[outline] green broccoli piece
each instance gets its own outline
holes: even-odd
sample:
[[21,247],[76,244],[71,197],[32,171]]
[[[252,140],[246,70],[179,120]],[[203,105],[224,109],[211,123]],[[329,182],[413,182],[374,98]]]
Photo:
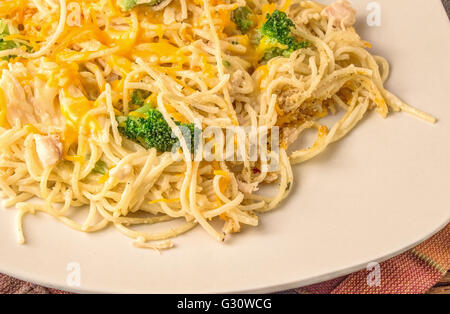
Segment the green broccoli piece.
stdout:
[[222,62],[224,66],[228,68],[229,66],[230,68],[231,64],[229,61],[225,60],[222,61],[224,62]]
[[10,40],[8,41],[4,41],[0,39],[0,51],[2,50],[6,50],[11,49],[19,47],[18,46],[16,42]]
[[[5,50],[16,48],[19,46],[15,42],[11,40],[5,41],[3,39],[4,37],[10,35],[9,27],[7,22],[1,19],[0,20],[0,51]],[[7,60],[13,56],[7,56],[0,59]]]
[[92,171],[94,173],[105,175],[108,172],[109,168],[105,161],[99,160],[98,160],[95,165],[95,166]]
[[289,50],[280,48],[278,47],[272,47],[265,50],[263,58],[260,61],[267,62],[273,58],[276,57],[280,56],[289,57],[290,53]]
[[9,27],[7,22],[5,20],[1,19],[0,20],[0,39],[4,37],[5,36],[10,35]]
[[[8,24],[5,20],[1,19],[0,20],[0,51],[5,50],[21,47],[19,46],[24,46],[26,47],[28,52],[32,52],[32,48],[24,43],[11,40],[4,40],[3,38],[11,34]],[[11,58],[16,57],[14,56],[11,55],[0,58],[7,61]]]
[[137,0],[121,0],[120,3],[120,7],[121,7],[123,11],[128,11],[132,9],[136,6],[137,6]]
[[246,34],[254,25],[252,18],[251,18],[253,14],[250,8],[246,7],[239,7],[237,8],[231,12],[231,19],[236,25],[239,30],[244,34]]
[[292,35],[291,28],[295,28],[294,23],[288,17],[285,12],[275,10],[271,15],[267,13],[266,20],[260,30],[262,37],[259,41],[265,41],[266,44],[273,45],[267,49],[262,60],[266,62],[274,57],[279,56],[289,57],[291,53],[299,49],[308,47],[309,43],[305,41],[300,42]]
[[[148,149],[155,148],[160,152],[170,152],[175,147],[179,147],[179,141],[172,133],[171,128],[165,120],[161,112],[151,106],[151,104],[146,104],[134,112],[134,115],[116,117],[119,123],[119,132],[129,139],[138,143]],[[185,138],[191,152],[193,152],[197,142],[198,132],[193,124],[183,124],[179,122],[175,122],[180,129]]]
[[[102,160],[98,160],[95,165],[91,172],[92,173],[94,173],[104,175],[109,171],[109,167],[108,167],[107,163]],[[85,160],[89,160],[91,158],[91,154],[90,153],[85,155]]]
[[293,22],[287,16],[283,11],[275,10],[272,15],[268,14],[266,16],[267,21],[263,25],[261,29],[261,33],[271,39],[285,45],[289,47],[295,46],[297,42],[295,38],[291,33],[291,28],[295,26]]
[[131,95],[131,103],[137,107],[142,107],[145,103],[145,101],[151,94],[152,93],[144,90],[134,90]]
[[121,0],[120,3],[120,7],[121,7],[123,11],[129,11],[136,7],[137,6],[142,4],[146,4],[152,6],[160,5],[159,4],[163,1],[165,0]]

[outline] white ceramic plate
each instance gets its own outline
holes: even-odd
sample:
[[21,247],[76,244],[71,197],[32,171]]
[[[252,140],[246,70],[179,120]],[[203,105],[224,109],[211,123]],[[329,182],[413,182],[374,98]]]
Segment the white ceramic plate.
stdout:
[[[130,246],[130,241],[112,229],[92,235],[75,232],[44,215],[26,216],[25,227],[28,243],[23,246],[17,244],[14,228],[15,210],[0,210],[0,271],[19,278],[49,286],[77,292],[151,293],[176,293],[271,292],[313,283],[339,276],[365,267],[368,262],[384,260],[409,248],[430,236],[446,225],[450,219],[450,96],[450,33],[449,22],[439,0],[380,0],[382,18],[380,27],[368,27],[366,21],[368,0],[352,1],[359,10],[358,31],[373,44],[375,53],[386,56],[392,64],[392,74],[387,87],[411,104],[439,117],[439,123],[433,126],[404,114],[394,114],[384,121],[374,113],[344,140],[330,148],[324,155],[295,169],[296,179],[292,195],[278,210],[262,216],[260,227],[247,228],[224,244],[217,243],[199,228],[175,241],[177,248],[158,254],[152,251],[136,249]],[[67,280],[78,265],[82,284],[78,287],[69,286]]]

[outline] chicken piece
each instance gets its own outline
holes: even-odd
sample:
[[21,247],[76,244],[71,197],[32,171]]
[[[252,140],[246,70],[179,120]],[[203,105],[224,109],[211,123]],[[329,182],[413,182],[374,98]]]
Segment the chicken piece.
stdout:
[[249,94],[253,92],[253,88],[252,79],[248,72],[238,69],[231,74],[231,78],[230,80],[232,89],[232,92],[245,94]]
[[82,51],[97,51],[105,47],[103,45],[100,41],[93,39],[91,39],[91,40],[75,44],[74,47],[81,50]]
[[176,22],[176,9],[171,7],[169,7],[164,10],[163,17],[164,24],[169,25]]
[[256,191],[258,190],[257,183],[248,183],[237,180],[238,186],[238,188],[242,193],[247,194],[251,194]]
[[32,124],[36,124],[38,121],[34,113],[34,109],[25,90],[16,78],[12,75],[10,71],[4,70],[1,77],[0,81],[0,85],[4,93],[5,99],[6,100],[7,116],[8,121],[11,126],[20,125],[24,125],[28,123]]
[[321,13],[321,15],[330,18],[334,18],[334,26],[341,26],[342,28],[349,27],[355,24],[356,20],[356,10],[352,6],[347,0],[338,0],[338,1],[326,7]]
[[0,76],[0,86],[4,93],[6,104],[7,120],[11,126],[22,126],[28,124],[39,124],[52,125],[56,126],[61,124],[61,114],[56,99],[58,93],[58,89],[50,86],[49,84],[36,77],[33,79],[32,84],[22,84],[25,79],[32,77],[34,72],[25,67],[22,63],[19,62],[9,65],[9,70],[3,70]]
[[59,139],[59,137],[54,135],[46,136],[39,135],[35,135],[34,137],[36,144],[36,148],[37,154],[42,164],[46,167],[51,166],[55,164],[62,159],[63,146]]
[[32,100],[35,116],[39,118],[37,120],[40,122],[49,123],[53,125],[61,125],[61,113],[59,107],[60,106],[56,103],[56,99],[58,94],[58,89],[56,88],[50,87],[48,83],[44,82],[37,78],[35,78],[34,83],[34,91]]
[[122,167],[116,167],[110,170],[110,174],[109,172],[110,177],[114,178],[120,182],[123,182],[127,180],[131,174],[133,169],[131,165],[125,165]]

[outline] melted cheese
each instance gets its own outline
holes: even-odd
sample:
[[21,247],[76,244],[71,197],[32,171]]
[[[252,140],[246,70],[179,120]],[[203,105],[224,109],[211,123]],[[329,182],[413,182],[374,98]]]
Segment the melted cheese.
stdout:
[[131,51],[131,56],[134,58],[141,58],[146,60],[154,64],[174,63],[182,65],[183,63],[187,63],[188,59],[181,49],[171,44],[167,40],[163,40],[156,43],[147,43],[139,45]]
[[91,129],[98,130],[100,129],[98,123],[94,118],[87,115],[88,112],[95,107],[94,103],[83,96],[77,97],[72,97],[67,89],[63,89],[60,94],[60,104],[61,112],[65,120],[65,130],[63,140],[66,151],[71,145],[77,141],[80,132],[88,133]]
[[148,202],[149,205],[154,204],[162,202],[163,203],[175,203],[180,201],[180,198],[169,199],[161,198],[163,199],[159,199]]
[[24,9],[26,5],[25,0],[3,0],[1,1],[0,2],[0,12],[5,15],[9,15],[14,13],[17,11],[22,10]]
[[3,91],[1,87],[0,88],[0,127],[8,128],[9,126],[9,124],[7,118],[7,109],[5,96]]

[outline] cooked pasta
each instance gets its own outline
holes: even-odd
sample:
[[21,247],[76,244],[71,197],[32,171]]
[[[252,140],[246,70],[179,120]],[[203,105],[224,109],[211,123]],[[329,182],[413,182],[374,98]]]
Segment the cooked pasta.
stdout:
[[[0,5],[0,187],[5,207],[16,207],[19,242],[26,242],[22,226],[24,215],[42,212],[81,232],[95,232],[112,226],[133,240],[136,247],[158,249],[172,248],[171,239],[199,225],[216,240],[223,241],[229,234],[240,231],[243,225],[258,226],[258,214],[274,209],[289,195],[293,185],[292,165],[302,163],[322,153],[328,145],[346,136],[372,108],[384,118],[391,112],[405,111],[431,123],[434,118],[409,106],[384,88],[389,72],[389,64],[384,58],[369,54],[370,44],[360,38],[353,27],[356,13],[347,1],[341,0],[328,6],[311,1],[293,0],[270,1],[258,0],[2,0]],[[230,137],[233,149],[242,144],[240,158],[228,160],[219,156],[231,142],[218,134],[206,134],[208,128],[225,131],[237,127],[252,129]],[[304,131],[317,130],[317,140],[308,148],[293,150]],[[253,158],[250,136],[256,136],[264,153]],[[329,115],[342,115],[329,129],[322,120]],[[274,194],[258,191],[262,185],[275,186]],[[88,213],[81,222],[73,217],[84,210]],[[207,146],[215,158],[205,158]],[[205,145],[197,145],[199,133]],[[213,221],[223,221],[222,229]]]

